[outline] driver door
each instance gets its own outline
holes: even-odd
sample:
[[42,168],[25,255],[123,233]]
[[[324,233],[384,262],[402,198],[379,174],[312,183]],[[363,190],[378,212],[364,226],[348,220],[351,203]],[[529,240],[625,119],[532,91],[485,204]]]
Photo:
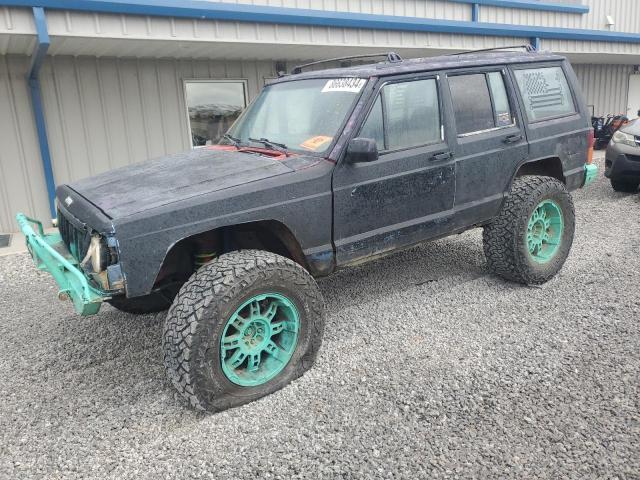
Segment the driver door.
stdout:
[[335,170],[333,180],[334,202],[334,238],[337,265],[343,265],[433,237],[448,230],[453,209],[455,186],[455,163],[444,134],[446,130],[443,120],[439,77],[434,74],[418,78],[398,79],[381,82],[373,96],[366,119],[355,137],[375,138],[380,157],[374,162],[354,163],[343,157]]

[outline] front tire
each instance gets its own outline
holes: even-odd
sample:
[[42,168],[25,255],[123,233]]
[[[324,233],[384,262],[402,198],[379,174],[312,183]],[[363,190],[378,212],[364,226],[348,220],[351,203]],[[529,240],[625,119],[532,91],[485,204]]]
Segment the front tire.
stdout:
[[244,404],[279,390],[311,367],[320,347],[324,326],[324,302],[315,280],[301,266],[282,256],[259,250],[244,250],[225,254],[200,268],[181,289],[169,311],[165,324],[163,343],[165,368],[169,380],[190,405],[198,410],[219,411]]
[[489,269],[494,273],[508,280],[528,285],[541,284],[547,282],[557,274],[563,266],[572,246],[575,229],[575,214],[572,199],[564,184],[554,178],[539,176],[524,176],[516,179],[499,215],[484,227],[483,238],[484,251]]

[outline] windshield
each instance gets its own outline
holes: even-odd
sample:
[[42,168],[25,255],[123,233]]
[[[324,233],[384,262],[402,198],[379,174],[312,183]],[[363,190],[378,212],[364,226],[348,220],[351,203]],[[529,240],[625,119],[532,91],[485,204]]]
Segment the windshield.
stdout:
[[222,143],[227,144],[253,145],[267,146],[267,148],[284,148],[288,150],[321,153],[326,152],[365,84],[367,80],[356,78],[329,78],[292,81],[267,86],[263,91],[231,128]]

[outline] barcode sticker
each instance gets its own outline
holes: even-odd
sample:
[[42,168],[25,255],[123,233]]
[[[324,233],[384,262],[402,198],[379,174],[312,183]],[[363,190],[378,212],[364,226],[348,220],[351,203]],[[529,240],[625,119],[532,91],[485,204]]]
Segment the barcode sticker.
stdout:
[[356,78],[335,78],[337,79],[332,79],[327,82],[321,92],[321,93],[334,92],[345,92],[358,93],[366,83],[366,79]]

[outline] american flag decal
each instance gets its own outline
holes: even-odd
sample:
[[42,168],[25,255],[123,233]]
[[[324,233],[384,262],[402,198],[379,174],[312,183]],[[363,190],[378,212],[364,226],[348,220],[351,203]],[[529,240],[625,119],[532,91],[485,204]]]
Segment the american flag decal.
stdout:
[[530,105],[530,109],[534,111],[541,108],[545,108],[564,105],[565,96],[559,80],[556,84],[560,86],[552,88],[547,81],[543,73],[539,71],[529,72],[524,74],[526,96]]

